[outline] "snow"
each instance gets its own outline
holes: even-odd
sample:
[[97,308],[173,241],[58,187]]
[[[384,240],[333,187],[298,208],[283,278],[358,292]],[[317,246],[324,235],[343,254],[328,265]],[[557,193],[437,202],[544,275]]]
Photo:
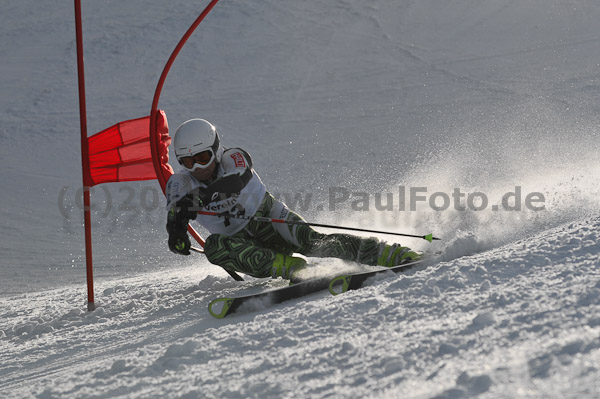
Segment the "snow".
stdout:
[[[188,117],[204,117],[217,125],[226,144],[240,146],[251,152],[256,169],[272,192],[291,199],[297,194],[312,200],[296,205],[308,221],[443,237],[435,243],[402,238],[401,243],[432,254],[432,262],[405,274],[372,278],[365,288],[334,297],[324,292],[278,305],[256,304],[254,311],[217,320],[208,315],[207,304],[217,296],[241,295],[285,285],[284,281],[251,279],[239,283],[198,255],[183,257],[168,252],[164,227],[164,200],[156,182],[101,185],[92,193],[96,311],[86,312],[82,216],[78,193],[81,182],[73,4],[9,0],[2,10],[0,133],[3,189],[0,194],[0,396],[4,398],[175,398],[332,397],[381,398],[596,398],[600,396],[600,162],[599,118],[600,112],[600,5],[588,0],[403,1],[375,0],[220,2],[203,22],[175,62],[160,100],[173,130]],[[159,74],[176,43],[207,2],[108,1],[83,3],[89,133],[95,133],[117,122],[147,115]],[[544,198],[544,210],[502,210],[502,197],[518,187],[524,196],[538,191]],[[424,200],[408,211],[410,187],[450,196],[449,208],[437,212]],[[466,193],[484,192],[489,200],[484,210],[455,210],[452,194],[455,187]],[[338,260],[309,259],[318,274],[365,268]],[[351,198],[332,209],[330,195],[336,187],[352,193]],[[390,192],[394,210],[378,210],[376,192],[383,201]],[[367,208],[359,208],[360,193],[369,193]],[[407,211],[398,211],[403,186]]]

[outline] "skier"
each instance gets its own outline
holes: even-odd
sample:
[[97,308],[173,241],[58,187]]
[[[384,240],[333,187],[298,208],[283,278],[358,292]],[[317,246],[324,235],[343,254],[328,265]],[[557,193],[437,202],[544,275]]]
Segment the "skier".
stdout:
[[[222,146],[217,129],[205,119],[190,119],[177,128],[174,139],[175,155],[184,169],[171,176],[166,186],[168,243],[170,250],[178,254],[189,255],[191,243],[187,233],[188,220],[196,220],[210,232],[204,247],[205,255],[210,262],[231,271],[236,271],[260,278],[269,277],[296,280],[298,271],[306,267],[306,260],[293,254],[294,252],[313,257],[334,257],[369,265],[392,266],[418,259],[419,255],[408,248],[396,244],[390,245],[375,238],[365,238],[344,234],[322,234],[305,225],[279,224],[229,217],[239,215],[276,218],[293,221],[303,221],[301,217],[271,195],[254,169],[250,155],[241,148],[226,148]],[[198,209],[220,213],[221,217],[198,214]]]

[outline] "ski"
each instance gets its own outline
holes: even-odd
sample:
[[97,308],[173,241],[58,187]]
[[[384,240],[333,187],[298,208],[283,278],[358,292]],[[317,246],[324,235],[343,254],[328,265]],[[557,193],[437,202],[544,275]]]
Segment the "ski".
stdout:
[[416,261],[380,270],[339,275],[330,280],[328,288],[331,294],[338,295],[349,290],[355,290],[361,288],[369,278],[378,274],[387,272],[400,273],[407,271],[422,263],[422,260]]
[[208,306],[209,313],[215,318],[220,319],[234,313],[238,314],[251,312],[271,305],[278,304],[293,299],[305,296],[328,289],[334,296],[350,290],[358,289],[363,286],[366,280],[377,274],[387,272],[400,273],[410,269],[421,263],[421,261],[413,262],[389,268],[372,271],[347,274],[343,274],[333,278],[329,277],[323,277],[302,282],[289,286],[253,294],[236,297],[223,297],[217,298],[211,301]]
[[233,313],[244,313],[253,311],[263,307],[284,302],[285,301],[309,295],[316,292],[326,290],[329,286],[331,278],[320,278],[298,283],[290,286],[254,294],[237,297],[223,297],[217,298],[211,301],[208,306],[208,310],[211,315],[216,318],[221,319]]

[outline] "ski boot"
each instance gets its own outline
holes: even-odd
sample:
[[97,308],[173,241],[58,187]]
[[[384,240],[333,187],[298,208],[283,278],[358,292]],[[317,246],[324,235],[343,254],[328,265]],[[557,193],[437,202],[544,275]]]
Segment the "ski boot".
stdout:
[[283,277],[281,278],[290,280],[290,285],[294,284],[300,281],[297,275],[297,272],[305,268],[307,263],[304,259],[290,255],[276,254],[275,260],[273,261],[272,272],[272,278]]
[[390,245],[386,244],[382,244],[380,248],[379,253],[377,264],[378,266],[391,267],[397,266],[406,263],[412,262],[421,259],[422,255],[418,253],[413,251],[407,247],[403,247],[398,244],[394,244]]

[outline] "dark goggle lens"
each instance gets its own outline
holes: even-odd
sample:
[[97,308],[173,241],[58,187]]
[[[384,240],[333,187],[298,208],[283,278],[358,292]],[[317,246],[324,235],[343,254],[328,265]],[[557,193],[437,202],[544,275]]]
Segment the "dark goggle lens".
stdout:
[[187,168],[192,168],[195,163],[202,165],[206,165],[212,161],[213,156],[213,152],[210,150],[206,150],[192,156],[181,157],[180,160],[183,165]]

